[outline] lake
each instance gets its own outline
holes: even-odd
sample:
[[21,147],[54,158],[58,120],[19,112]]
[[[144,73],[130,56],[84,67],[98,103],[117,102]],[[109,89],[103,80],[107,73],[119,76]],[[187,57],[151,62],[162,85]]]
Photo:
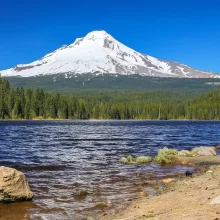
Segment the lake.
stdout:
[[[161,166],[153,163],[148,165],[125,165],[119,163],[119,159],[123,156],[130,154],[135,156],[142,155],[154,156],[160,148],[166,146],[170,148],[185,149],[190,149],[197,146],[208,145],[215,145],[220,144],[220,121],[0,121],[0,166],[7,166],[12,167],[24,172],[35,195],[33,202],[28,202],[17,204],[0,204],[0,210],[10,210],[5,215],[12,211],[16,217],[16,212],[24,212],[24,218],[28,219],[63,220],[81,219],[87,215],[104,213],[107,208],[119,207],[124,202],[136,197],[140,191],[140,185],[145,181],[156,179],[162,179],[168,176],[177,176],[185,173],[185,171],[193,168],[181,166]],[[83,192],[86,191],[89,195],[78,196],[79,191]]]

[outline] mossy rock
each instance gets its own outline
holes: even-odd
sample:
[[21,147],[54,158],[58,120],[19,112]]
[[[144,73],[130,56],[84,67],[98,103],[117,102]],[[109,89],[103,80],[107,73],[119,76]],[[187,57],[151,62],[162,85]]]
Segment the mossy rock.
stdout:
[[128,155],[126,158],[128,162],[129,163],[135,162],[134,161],[133,156],[132,155]]
[[121,163],[127,164],[125,163],[129,163],[128,162],[127,158],[123,157],[119,160]]
[[197,151],[193,151],[183,150],[179,152],[178,153],[179,156],[193,157],[197,156]]
[[75,192],[75,196],[80,197],[85,197],[90,193],[86,190],[79,190]]
[[147,181],[142,183],[141,185],[145,187],[147,186],[148,187],[153,187],[158,185],[158,182],[155,180],[150,180],[152,181]]
[[175,149],[169,149],[165,147],[164,148],[159,150],[158,153],[158,154],[154,159],[155,162],[161,164],[171,164],[175,162],[176,160],[176,156],[178,155],[178,151]]
[[133,156],[131,155],[126,156],[128,157],[123,157],[119,160],[121,163],[128,164],[146,164],[151,162],[152,160],[152,158],[148,156],[142,156],[135,158],[137,159],[133,158]]
[[139,156],[141,157],[137,157],[135,161],[135,162],[139,164],[143,164],[148,163],[152,161],[152,158],[148,156]]

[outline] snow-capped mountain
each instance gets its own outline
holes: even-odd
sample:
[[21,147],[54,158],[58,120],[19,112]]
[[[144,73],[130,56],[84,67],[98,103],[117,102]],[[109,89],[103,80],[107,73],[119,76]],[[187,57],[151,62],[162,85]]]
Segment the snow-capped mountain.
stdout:
[[119,74],[126,75],[137,74],[149,76],[191,78],[220,78],[220,75],[208,72],[196,70],[186,65],[180,64],[175,62],[165,61],[138,52],[124,45],[115,39],[110,35],[104,31],[94,31],[89,33],[83,38],[76,39],[74,43],[69,45],[70,46],[65,45],[40,59],[29,64],[23,64],[17,65],[13,68],[6,70],[0,71],[1,76],[18,76],[27,77],[41,75],[64,74],[81,74],[85,73],[104,74]]

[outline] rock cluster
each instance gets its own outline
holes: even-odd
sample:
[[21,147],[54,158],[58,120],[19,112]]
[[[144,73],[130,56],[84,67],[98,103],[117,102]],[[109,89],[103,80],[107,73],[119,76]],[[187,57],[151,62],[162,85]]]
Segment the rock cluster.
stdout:
[[209,146],[200,146],[202,147],[197,147],[192,149],[191,151],[187,150],[183,150],[179,151],[175,149],[170,149],[166,147],[163,148],[159,150],[157,155],[153,160],[151,157],[147,156],[142,156],[135,158],[133,158],[130,154],[126,157],[122,157],[120,160],[121,163],[128,164],[145,164],[149,163],[153,161],[159,164],[173,164],[186,163],[181,159],[186,158],[195,157],[196,159],[201,158],[206,158],[206,156],[217,156],[217,155],[216,151],[217,147]]

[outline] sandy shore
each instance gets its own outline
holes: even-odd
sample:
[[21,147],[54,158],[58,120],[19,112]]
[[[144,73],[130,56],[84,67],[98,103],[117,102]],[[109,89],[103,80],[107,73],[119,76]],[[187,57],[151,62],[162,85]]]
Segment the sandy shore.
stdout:
[[[149,197],[141,198],[132,202],[127,207],[117,211],[117,213],[110,215],[106,215],[99,218],[101,220],[135,220],[148,219],[163,220],[167,219],[172,220],[220,220],[220,197],[219,200],[219,204],[210,204],[216,197],[220,196],[220,165],[215,165],[205,169],[203,173],[197,176],[187,178],[179,181],[175,183],[169,184],[165,191],[160,195]],[[196,161],[199,165],[204,159],[208,164],[210,157],[206,158],[202,158],[195,160],[197,158],[189,158],[189,160]],[[215,160],[214,162],[219,162],[219,156],[211,158]]]

